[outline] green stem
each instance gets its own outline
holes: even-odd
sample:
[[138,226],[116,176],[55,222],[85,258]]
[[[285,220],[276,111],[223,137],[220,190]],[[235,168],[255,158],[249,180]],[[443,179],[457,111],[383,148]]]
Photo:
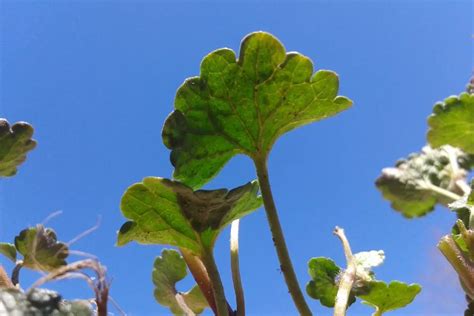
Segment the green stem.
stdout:
[[215,302],[214,294],[212,289],[212,285],[207,272],[201,260],[190,251],[184,248],[180,248],[180,251],[189,269],[200,289],[207,301],[214,314],[217,314],[217,310]]
[[255,165],[267,216],[274,243],[280,263],[280,267],[285,279],[288,289],[296,307],[301,315],[306,316],[312,314],[306,302],[298,282],[289,254],[280,222],[271,190],[267,167],[267,159],[266,158],[258,158],[254,159]]
[[244,293],[240,274],[239,255],[239,219],[232,221],[231,228],[230,248],[231,252],[231,264],[232,276],[234,288],[236,299],[236,306],[237,304],[236,312],[236,316],[245,316],[245,304]]
[[336,297],[334,311],[334,316],[345,316],[346,314],[349,297],[351,291],[356,277],[356,265],[355,265],[350,245],[344,232],[343,228],[335,227],[334,233],[341,241],[346,259],[347,263],[347,267],[341,276],[338,291]]
[[212,288],[214,295],[215,303],[217,311],[217,316],[227,316],[229,315],[227,303],[225,296],[224,290],[217,266],[215,262],[212,250],[205,249],[202,254],[201,258],[206,269],[209,277],[211,281]]
[[461,284],[466,293],[470,298],[474,297],[474,268],[472,262],[466,258],[453,239],[451,235],[447,235],[442,238],[438,244],[438,248],[443,254],[457,273],[461,282]]

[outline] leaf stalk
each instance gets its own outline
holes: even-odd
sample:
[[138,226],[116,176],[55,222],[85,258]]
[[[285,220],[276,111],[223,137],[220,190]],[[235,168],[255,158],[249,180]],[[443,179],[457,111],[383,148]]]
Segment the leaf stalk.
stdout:
[[215,303],[217,312],[217,316],[228,316],[229,312],[224,290],[222,283],[215,260],[211,249],[204,249],[201,256],[202,261],[206,269],[211,282],[212,289],[214,294]]
[[334,233],[341,241],[346,259],[347,263],[347,268],[342,274],[339,285],[338,290],[335,301],[334,316],[345,316],[346,314],[347,306],[350,293],[356,277],[356,267],[349,242],[346,237],[343,229],[336,226]]
[[308,316],[312,314],[306,302],[298,282],[289,254],[275,204],[273,197],[269,180],[266,157],[259,158],[254,158],[254,162],[263,199],[264,205],[272,236],[279,260],[280,264],[280,268],[284,276],[288,289],[296,307],[302,316]]
[[240,272],[239,257],[239,224],[240,220],[237,219],[232,222],[231,227],[230,249],[231,251],[231,264],[232,276],[234,288],[236,299],[236,306],[237,304],[236,312],[236,316],[245,316],[245,303],[244,292],[242,284]]

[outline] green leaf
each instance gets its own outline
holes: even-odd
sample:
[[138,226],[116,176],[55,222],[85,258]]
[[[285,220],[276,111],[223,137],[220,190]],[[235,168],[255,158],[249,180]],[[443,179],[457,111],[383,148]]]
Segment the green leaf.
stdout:
[[402,215],[409,218],[422,216],[433,210],[437,203],[447,205],[451,200],[433,191],[433,188],[440,188],[458,194],[462,194],[462,190],[457,186],[456,181],[466,178],[471,168],[474,161],[474,156],[467,154],[456,148],[446,145],[433,150],[430,146],[425,146],[420,153],[414,153],[396,163],[395,167],[382,169],[382,174],[376,181],[376,185],[386,199],[392,202],[392,208],[402,213]]
[[392,281],[388,286],[385,282],[379,281],[375,281],[371,283],[369,293],[357,296],[363,300],[363,303],[373,307],[376,309],[374,316],[382,314],[405,306],[411,303],[421,290],[420,284],[413,284],[409,285],[398,281]]
[[64,242],[58,242],[55,231],[40,225],[22,230],[19,235],[15,237],[15,246],[18,252],[23,255],[23,266],[36,270],[43,271],[51,271],[59,267],[67,264],[65,259],[66,259],[69,253],[68,247]]
[[25,161],[27,152],[35,148],[36,142],[31,139],[33,132],[33,128],[28,124],[24,122],[19,122],[10,127],[8,121],[4,119],[0,119],[0,177],[9,177],[16,174],[18,165],[19,165]]
[[198,188],[213,178],[228,161],[236,154],[245,154],[255,160],[265,158],[279,136],[300,126],[332,116],[350,107],[352,103],[349,99],[337,95],[339,86],[338,77],[333,71],[321,70],[313,74],[312,60],[296,52],[286,53],[282,44],[272,35],[262,32],[248,34],[242,42],[238,59],[232,50],[225,48],[214,51],[205,57],[201,64],[200,76],[187,79],[178,90],[175,99],[175,109],[166,120],[162,134],[164,143],[171,151],[171,161],[175,169],[173,177],[194,188]]
[[123,215],[131,220],[123,225],[118,236],[118,245],[123,245],[133,240],[143,244],[166,244],[189,249],[196,254],[200,254],[203,246],[211,248],[220,231],[234,220],[243,217],[261,206],[262,202],[261,198],[258,194],[259,187],[256,181],[250,182],[243,186],[230,190],[225,189],[213,190],[200,190],[194,191],[189,187],[179,182],[162,178],[148,177],[140,183],[132,185],[125,193],[122,199],[121,208]]
[[458,96],[452,96],[448,98],[443,102],[438,103],[434,106],[433,113],[428,119],[428,123],[430,128],[427,135],[428,142],[434,147],[438,147],[442,145],[447,144],[460,148],[470,154],[474,154],[474,94],[463,93]]
[[188,308],[196,314],[200,314],[208,305],[206,300],[198,286],[194,286],[191,290],[185,293],[178,292],[175,284],[185,278],[187,274],[186,263],[180,254],[174,250],[166,249],[162,251],[161,256],[157,257],[154,263],[154,267],[152,275],[153,282],[155,286],[154,295],[157,301],[162,305],[169,307],[171,311],[175,315],[185,315]]
[[14,262],[16,262],[17,257],[17,253],[16,249],[14,245],[10,243],[0,243],[0,253],[2,254],[9,259]]
[[[306,286],[306,290],[309,296],[317,300],[319,300],[322,305],[328,307],[334,307],[338,288],[338,276],[342,269],[336,265],[331,259],[322,257],[313,258],[309,261],[308,266],[309,267],[308,272],[312,279]],[[349,306],[356,301],[354,295],[350,295],[348,305]]]

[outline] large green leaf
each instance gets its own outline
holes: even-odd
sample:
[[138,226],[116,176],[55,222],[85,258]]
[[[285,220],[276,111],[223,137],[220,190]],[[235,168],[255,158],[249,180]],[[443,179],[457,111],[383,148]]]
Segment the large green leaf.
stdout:
[[438,147],[445,144],[449,144],[460,148],[469,153],[474,154],[474,94],[463,93],[458,96],[452,96],[448,98],[443,102],[438,103],[434,106],[433,113],[428,119],[429,129],[427,137],[429,143],[434,147]]
[[460,150],[449,145],[445,145],[439,148],[433,150],[430,146],[425,146],[420,153],[414,153],[409,155],[407,159],[403,159],[397,162],[395,167],[382,169],[382,174],[376,181],[376,185],[386,199],[392,202],[391,206],[405,216],[409,218],[422,216],[433,210],[436,204],[439,203],[446,205],[453,201],[433,191],[433,186],[458,194],[462,194],[462,190],[455,184],[459,180],[465,180],[471,168],[474,161],[474,156],[467,154]]
[[68,246],[62,242],[58,242],[55,232],[51,229],[37,224],[36,227],[32,227],[22,230],[19,235],[15,237],[15,246],[18,252],[23,255],[23,266],[36,270],[45,271],[50,271],[66,264],[66,259],[69,253]]
[[175,168],[174,177],[194,188],[200,187],[214,177],[230,158],[239,153],[247,155],[255,160],[267,156],[277,138],[281,135],[300,126],[332,116],[350,107],[352,103],[348,98],[337,96],[339,83],[337,75],[332,71],[320,70],[313,74],[313,66],[310,59],[298,53],[286,53],[282,44],[272,35],[262,32],[248,34],[242,42],[238,59],[232,50],[225,48],[214,51],[202,60],[200,76],[187,79],[178,90],[175,99],[175,109],[166,120],[163,130],[163,140],[166,146],[171,149],[171,161]]
[[162,305],[169,307],[171,311],[174,315],[185,315],[188,307],[194,314],[200,314],[209,305],[198,286],[196,284],[190,291],[183,293],[177,291],[176,284],[187,276],[186,263],[180,254],[174,250],[166,249],[162,251],[161,256],[157,257],[154,263],[154,267],[152,275],[153,282],[155,286],[154,295],[157,301]]
[[369,292],[366,294],[358,295],[358,297],[362,299],[364,304],[372,306],[376,309],[374,316],[382,315],[382,314],[405,306],[411,303],[421,290],[421,287],[417,284],[413,284],[409,285],[398,281],[392,281],[388,286],[385,282],[379,281],[375,281],[371,283]]
[[135,184],[128,188],[122,199],[121,206],[123,215],[131,220],[123,225],[118,236],[118,245],[123,245],[133,240],[143,244],[166,244],[189,249],[197,254],[201,252],[203,246],[211,248],[220,231],[234,220],[243,217],[261,206],[262,202],[261,198],[258,194],[259,187],[256,181],[250,182],[243,186],[230,190],[225,189],[215,190],[200,190],[194,191],[189,187],[179,182],[157,177],[147,177],[140,183]]
[[33,132],[33,128],[28,124],[24,122],[19,122],[10,127],[8,121],[4,119],[0,119],[0,178],[12,176],[16,174],[18,165],[25,161],[27,152],[35,148],[36,142],[31,139]]
[[[338,288],[338,277],[342,269],[336,265],[331,259],[323,257],[319,257],[317,258],[312,258],[308,264],[308,272],[312,279],[306,286],[306,290],[309,296],[317,300],[319,300],[322,305],[328,307],[334,307]],[[350,294],[348,306],[355,302],[355,296]]]

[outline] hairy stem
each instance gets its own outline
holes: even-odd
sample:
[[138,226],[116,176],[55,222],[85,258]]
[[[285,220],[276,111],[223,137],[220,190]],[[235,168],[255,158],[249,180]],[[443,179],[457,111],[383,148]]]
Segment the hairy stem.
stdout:
[[22,260],[18,260],[12,272],[11,280],[14,286],[16,286],[18,283],[19,285],[19,279],[20,271],[23,266],[23,262]]
[[206,249],[202,255],[202,260],[204,265],[206,269],[211,282],[212,289],[214,294],[215,303],[217,312],[217,316],[228,316],[229,312],[224,290],[217,266],[215,262],[214,257],[212,253],[212,250]]
[[348,241],[342,228],[336,227],[334,230],[334,234],[341,240],[344,251],[347,263],[347,267],[341,276],[337,294],[336,297],[334,311],[334,316],[345,316],[347,308],[348,301],[351,290],[356,277],[356,266],[354,262],[350,245]]
[[474,268],[472,262],[467,258],[466,258],[453,239],[451,235],[447,235],[442,238],[438,244],[438,248],[443,254],[454,269],[457,273],[461,282],[461,284],[466,293],[469,297],[474,298]]
[[207,272],[201,260],[190,251],[184,248],[180,248],[180,251],[192,275],[200,289],[207,301],[214,314],[217,314],[217,310],[213,291],[211,281]]
[[264,203],[266,213],[275,246],[280,263],[280,267],[285,279],[290,294],[300,314],[304,316],[312,314],[306,302],[298,282],[289,254],[275,204],[271,190],[267,167],[267,159],[266,158],[256,158],[254,161]]
[[230,248],[231,252],[231,264],[232,276],[234,288],[236,299],[236,306],[237,304],[236,312],[236,316],[245,316],[245,304],[244,293],[240,274],[239,255],[239,219],[232,221],[231,228]]
[[437,194],[445,197],[453,201],[453,202],[462,198],[461,196],[448,190],[442,188],[437,186],[430,183],[427,183],[424,185],[426,189],[431,191]]

